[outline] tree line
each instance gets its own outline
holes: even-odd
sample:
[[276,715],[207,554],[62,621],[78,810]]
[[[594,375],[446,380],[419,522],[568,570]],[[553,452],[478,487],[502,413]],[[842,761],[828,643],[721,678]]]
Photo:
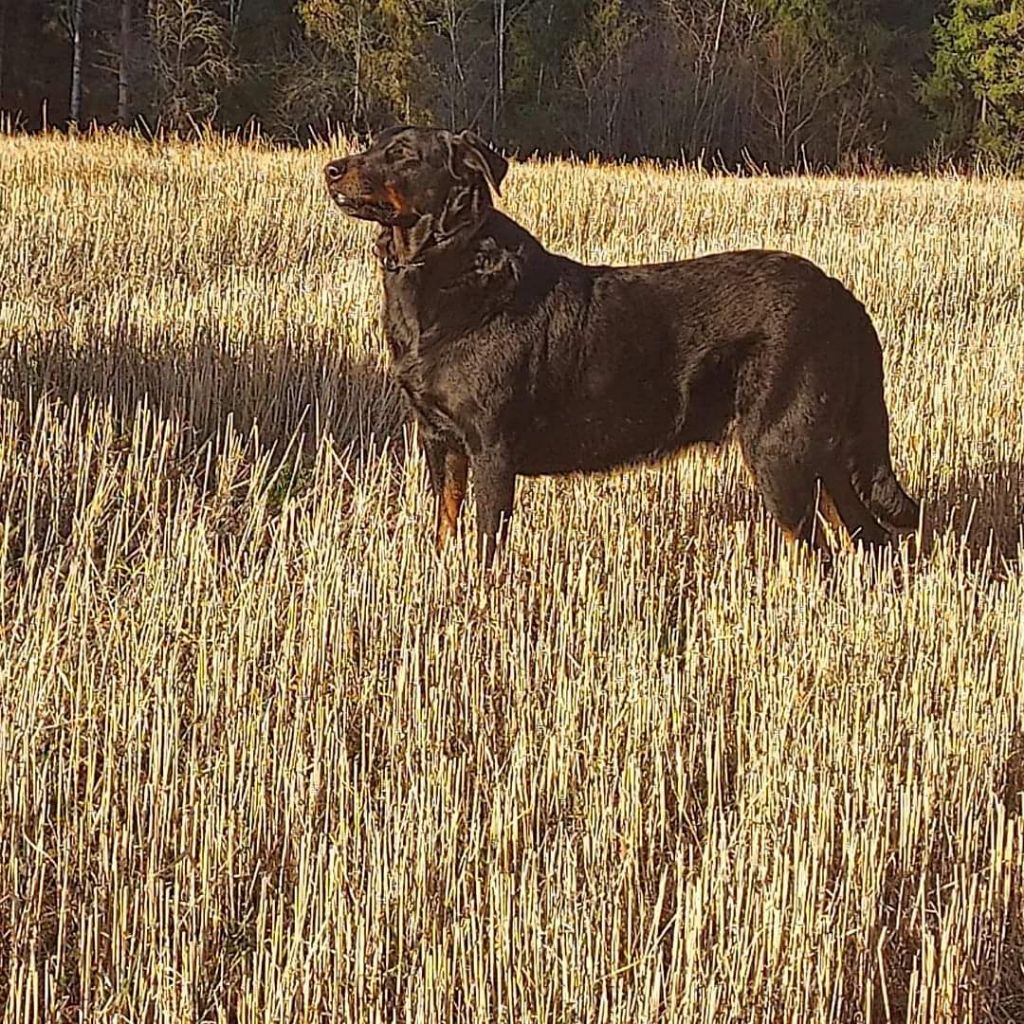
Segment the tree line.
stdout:
[[188,131],[206,123],[228,129],[255,123],[275,138],[298,141],[329,130],[362,131],[400,120],[476,127],[503,145],[530,151],[658,157],[774,167],[895,165],[975,160],[1005,167],[1024,163],[1024,3],[1019,0],[0,0],[0,108],[16,126],[119,124]]

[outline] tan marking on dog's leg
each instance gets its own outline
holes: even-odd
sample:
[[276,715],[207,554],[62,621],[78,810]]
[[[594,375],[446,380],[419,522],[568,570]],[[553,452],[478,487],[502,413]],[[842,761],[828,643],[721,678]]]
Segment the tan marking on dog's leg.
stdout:
[[824,532],[821,528],[823,522],[827,524],[831,532],[831,539],[837,540],[840,547],[844,547],[848,538],[845,526],[833,500],[827,489],[819,482],[819,487],[817,505],[817,521],[815,525],[815,537],[818,542],[815,546],[819,548],[823,547],[827,548]]
[[460,513],[467,489],[468,471],[468,459],[463,453],[449,452],[445,454],[445,476],[441,494],[438,499],[438,509],[437,528],[435,542],[437,551],[441,551],[451,535],[457,532]]

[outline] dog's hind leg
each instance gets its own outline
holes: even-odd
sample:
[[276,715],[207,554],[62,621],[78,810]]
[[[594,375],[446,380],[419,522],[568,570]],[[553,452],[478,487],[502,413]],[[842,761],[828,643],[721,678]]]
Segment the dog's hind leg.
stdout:
[[863,397],[856,410],[847,456],[853,487],[872,514],[884,524],[897,529],[910,530],[918,527],[920,514],[918,504],[906,493],[896,477],[891,464],[889,418],[881,393],[880,382]]
[[871,550],[881,548],[887,545],[890,539],[888,533],[881,527],[855,491],[844,469],[834,467],[827,470],[822,481],[828,495],[843,525],[853,541],[857,544]]
[[799,455],[784,453],[762,437],[741,434],[740,441],[744,461],[770,513],[786,536],[795,541],[799,541],[827,555],[828,549],[818,527],[816,516],[818,491],[816,475],[808,461]]
[[743,445],[745,458],[768,508],[787,536],[806,543],[814,549],[827,553],[828,548],[818,522],[819,510],[826,516],[833,510],[854,541],[868,548],[877,548],[887,544],[889,537],[857,496],[844,470],[830,466],[836,459],[823,452],[816,452],[816,457],[792,452],[782,453],[769,442],[756,439]]

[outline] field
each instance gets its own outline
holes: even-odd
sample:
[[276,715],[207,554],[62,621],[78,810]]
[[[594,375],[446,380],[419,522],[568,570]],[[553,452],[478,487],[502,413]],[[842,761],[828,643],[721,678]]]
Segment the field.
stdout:
[[1,138],[0,149],[0,1021],[41,1022],[723,1022],[1024,1022],[1024,412],[1024,186],[994,178],[744,179],[644,166],[518,163],[507,178],[503,206],[556,249],[593,262],[656,261],[740,246],[784,247],[814,258],[863,299],[883,337],[897,472],[925,507],[916,561],[905,548],[879,570],[846,549],[830,582],[778,537],[731,449],[610,476],[531,481],[520,486],[510,557],[494,579],[481,579],[467,543],[435,556],[425,471],[385,368],[370,227],[346,221],[326,204],[319,173],[328,152],[279,152],[219,143],[150,145],[128,139]]

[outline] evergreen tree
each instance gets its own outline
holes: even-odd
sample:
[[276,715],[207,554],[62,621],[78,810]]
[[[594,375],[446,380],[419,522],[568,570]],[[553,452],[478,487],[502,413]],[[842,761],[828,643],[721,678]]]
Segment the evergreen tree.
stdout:
[[976,153],[1010,166],[1024,161],[1024,3],[1019,0],[954,0],[950,13],[935,23],[934,69],[923,88],[924,99],[939,119],[942,148],[949,154]]

